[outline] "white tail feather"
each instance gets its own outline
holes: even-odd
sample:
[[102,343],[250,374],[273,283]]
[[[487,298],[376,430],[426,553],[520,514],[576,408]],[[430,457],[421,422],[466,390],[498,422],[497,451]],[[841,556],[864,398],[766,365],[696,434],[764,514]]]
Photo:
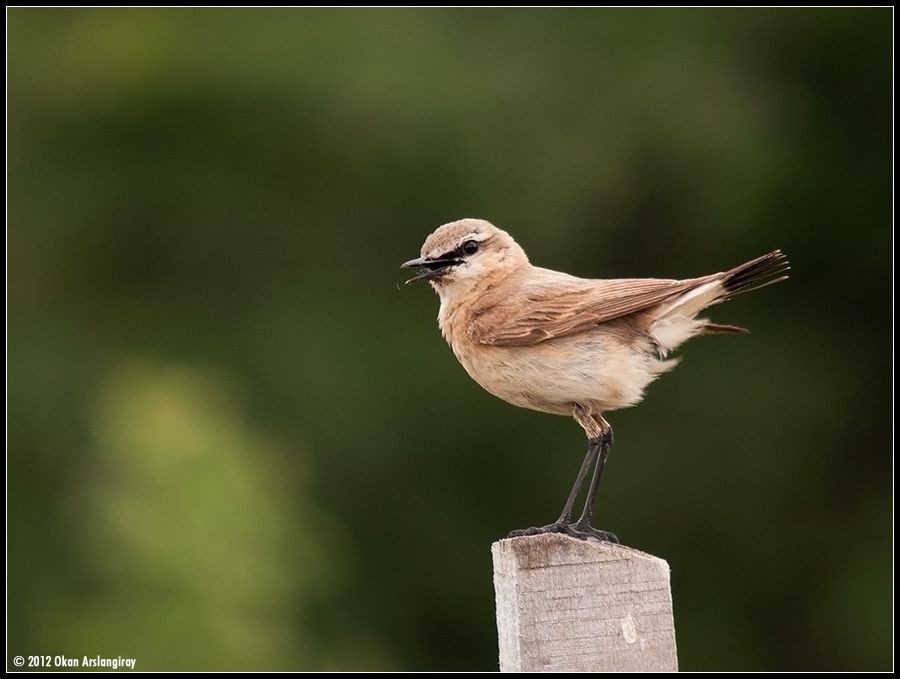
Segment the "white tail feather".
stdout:
[[726,292],[720,280],[713,280],[681,295],[672,300],[660,305],[654,313],[655,318],[662,319],[672,316],[682,316],[691,320],[702,310],[718,302]]
[[660,319],[652,324],[649,331],[651,336],[659,349],[659,353],[664,357],[670,351],[675,349],[689,339],[701,333],[707,323],[707,319],[694,319],[679,315]]
[[705,308],[718,302],[726,291],[719,280],[714,280],[690,291],[660,306],[654,312],[655,320],[651,325],[649,331],[662,356],[675,349],[689,339],[701,333],[708,322],[707,319],[696,319],[697,314]]

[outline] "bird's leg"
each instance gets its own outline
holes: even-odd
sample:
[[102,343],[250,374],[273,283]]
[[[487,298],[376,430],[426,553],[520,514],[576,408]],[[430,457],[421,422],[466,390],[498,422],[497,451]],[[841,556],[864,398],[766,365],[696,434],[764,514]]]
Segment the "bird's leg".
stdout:
[[571,490],[562,512],[557,522],[559,524],[567,524],[571,523],[573,505],[584,483],[585,478],[590,467],[595,461],[600,450],[600,446],[596,440],[589,440],[588,450],[574,484]]
[[599,452],[586,499],[583,511],[578,521],[579,525],[590,525],[593,507],[601,475],[610,451],[613,439],[612,429],[610,428],[603,433],[598,439],[594,439],[599,448]]
[[556,522],[545,526],[516,530],[509,533],[508,537],[517,537],[547,533],[555,533],[568,532],[570,528],[573,505],[584,483],[588,470],[595,461],[600,450],[600,445],[596,441],[591,440],[585,457],[574,484],[561,514]]
[[[512,531],[507,537],[517,537],[551,533],[563,533],[582,539],[593,537],[600,540],[619,542],[614,534],[597,530],[590,526],[591,512],[600,476],[612,442],[612,428],[601,415],[592,413],[590,408],[574,402],[572,406],[572,415],[587,434],[589,443],[586,455],[560,516],[556,522],[543,526]],[[578,522],[571,524],[572,508],[584,482],[592,463],[595,467],[584,510]]]
[[617,537],[612,533],[599,530],[591,526],[592,513],[600,478],[613,442],[613,434],[611,426],[602,418],[598,416],[603,426],[602,434],[591,441],[599,446],[599,452],[582,514],[576,523],[569,525],[565,531],[567,534],[584,539],[591,537],[603,541],[618,542]]

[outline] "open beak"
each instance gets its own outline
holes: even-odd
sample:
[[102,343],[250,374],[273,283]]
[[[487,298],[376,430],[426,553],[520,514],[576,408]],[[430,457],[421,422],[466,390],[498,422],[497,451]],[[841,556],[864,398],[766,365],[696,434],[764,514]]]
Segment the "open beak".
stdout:
[[405,282],[407,285],[414,282],[433,279],[439,277],[445,273],[449,267],[462,263],[458,258],[444,258],[437,259],[419,258],[407,261],[401,265],[401,268],[422,268],[423,270]]

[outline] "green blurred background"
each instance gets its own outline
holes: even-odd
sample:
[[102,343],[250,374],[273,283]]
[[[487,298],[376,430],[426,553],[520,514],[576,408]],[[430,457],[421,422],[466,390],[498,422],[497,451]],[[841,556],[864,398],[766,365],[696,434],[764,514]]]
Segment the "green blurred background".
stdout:
[[751,336],[698,339],[685,348],[683,366],[651,387],[644,405],[610,415],[617,441],[599,496],[598,525],[671,563],[680,663],[684,670],[889,669],[892,665],[891,301],[892,289],[892,9],[791,10],[176,10],[8,9],[8,667],[14,654],[135,656],[138,669],[302,669],[491,670],[498,666],[489,544],[510,530],[555,518],[583,456],[584,437],[574,422],[513,408],[481,391],[458,365],[436,328],[437,299],[427,287],[402,288],[399,266],[439,224],[465,216],[482,216],[511,231],[538,264],[586,276],[693,276],[721,270],[780,246],[792,258],[792,280],[713,310],[715,320],[752,327]]

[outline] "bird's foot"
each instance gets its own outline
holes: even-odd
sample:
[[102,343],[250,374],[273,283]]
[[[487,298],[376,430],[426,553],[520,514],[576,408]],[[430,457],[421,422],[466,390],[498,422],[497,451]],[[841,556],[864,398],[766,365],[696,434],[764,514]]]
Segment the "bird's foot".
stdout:
[[613,533],[600,530],[593,527],[585,521],[579,521],[575,523],[557,522],[540,527],[533,527],[511,531],[507,538],[530,536],[551,533],[558,533],[568,535],[575,538],[584,540],[593,539],[604,542],[619,543],[617,536]]
[[561,522],[557,522],[540,527],[530,527],[530,528],[514,530],[508,534],[507,538],[530,536],[549,533],[565,533],[569,527],[568,524]]
[[594,539],[603,542],[609,542],[619,544],[619,540],[615,534],[597,529],[590,525],[587,521],[580,520],[577,522],[566,526],[565,534],[582,540]]

